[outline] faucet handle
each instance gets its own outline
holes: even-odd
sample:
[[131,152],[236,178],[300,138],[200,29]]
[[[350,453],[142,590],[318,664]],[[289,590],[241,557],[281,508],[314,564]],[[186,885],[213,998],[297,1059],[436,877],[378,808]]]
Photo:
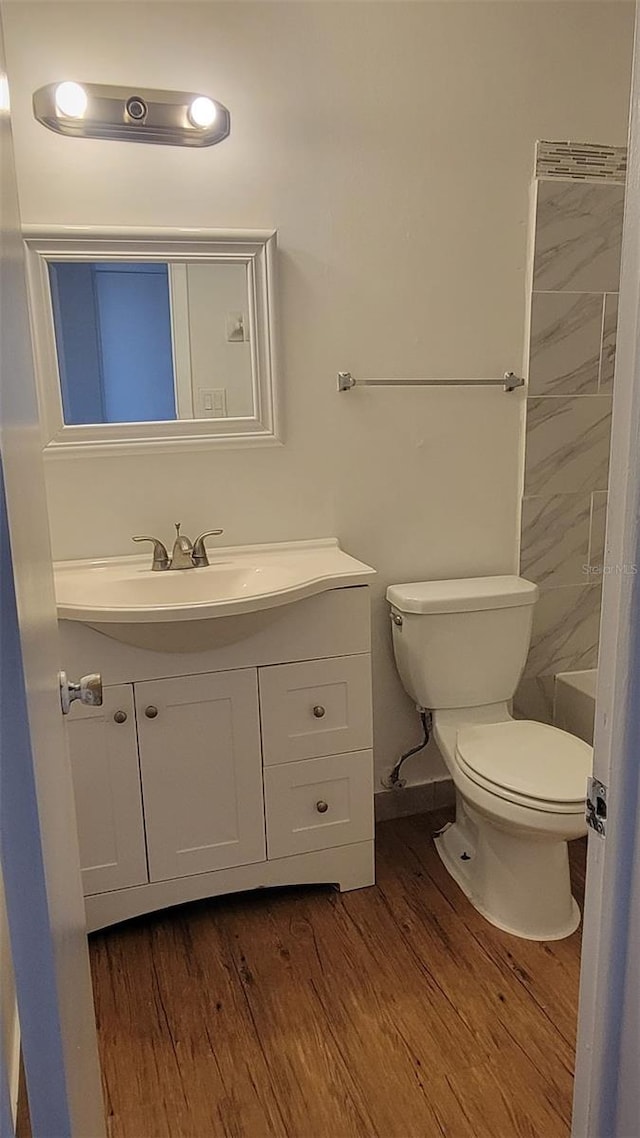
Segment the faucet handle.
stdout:
[[209,565],[209,562],[204,540],[208,537],[221,535],[224,531],[223,529],[214,529],[216,530],[206,531],[200,535],[194,542],[192,555],[193,565],[196,567],[205,567]]
[[148,541],[153,543],[153,551],[152,570],[156,571],[167,570],[169,567],[169,555],[165,546],[159,539],[151,536],[135,536],[131,538],[135,542],[143,542]]

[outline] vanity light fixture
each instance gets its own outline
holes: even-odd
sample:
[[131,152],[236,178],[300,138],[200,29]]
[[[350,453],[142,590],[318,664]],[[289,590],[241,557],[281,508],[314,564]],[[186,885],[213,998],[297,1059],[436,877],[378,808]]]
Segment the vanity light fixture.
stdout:
[[33,106],[35,118],[49,129],[68,136],[199,147],[215,145],[230,134],[230,114],[226,107],[212,98],[190,92],[180,92],[79,83],[74,81],[47,84],[34,93]]

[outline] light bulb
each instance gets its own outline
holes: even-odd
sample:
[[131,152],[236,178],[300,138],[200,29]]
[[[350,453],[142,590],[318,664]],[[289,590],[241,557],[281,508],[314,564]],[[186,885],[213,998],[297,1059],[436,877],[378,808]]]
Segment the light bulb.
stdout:
[[0,74],[0,112],[5,113],[9,112],[10,108],[10,97],[8,79],[5,73]]
[[57,111],[66,117],[81,118],[85,113],[88,101],[86,93],[81,85],[72,81],[67,81],[62,83],[56,88],[55,99]]
[[211,126],[217,117],[217,108],[212,99],[204,96],[198,96],[191,104],[188,112],[189,118],[193,125],[203,128]]

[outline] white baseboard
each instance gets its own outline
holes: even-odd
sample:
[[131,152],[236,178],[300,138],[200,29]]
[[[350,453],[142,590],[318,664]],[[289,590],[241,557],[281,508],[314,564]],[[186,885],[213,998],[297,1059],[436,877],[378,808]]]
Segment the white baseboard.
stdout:
[[442,779],[378,792],[375,796],[375,814],[376,822],[422,813],[426,813],[452,805],[455,800],[454,787],[451,779]]

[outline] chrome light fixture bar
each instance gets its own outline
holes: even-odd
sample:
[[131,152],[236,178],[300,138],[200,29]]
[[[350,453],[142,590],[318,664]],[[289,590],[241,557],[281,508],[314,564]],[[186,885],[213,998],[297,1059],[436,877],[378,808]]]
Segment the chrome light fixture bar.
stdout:
[[34,92],[33,107],[35,118],[49,129],[66,136],[197,147],[211,146],[225,139],[230,133],[230,115],[228,109],[217,101],[197,93],[79,83],[66,81],[47,85]]

